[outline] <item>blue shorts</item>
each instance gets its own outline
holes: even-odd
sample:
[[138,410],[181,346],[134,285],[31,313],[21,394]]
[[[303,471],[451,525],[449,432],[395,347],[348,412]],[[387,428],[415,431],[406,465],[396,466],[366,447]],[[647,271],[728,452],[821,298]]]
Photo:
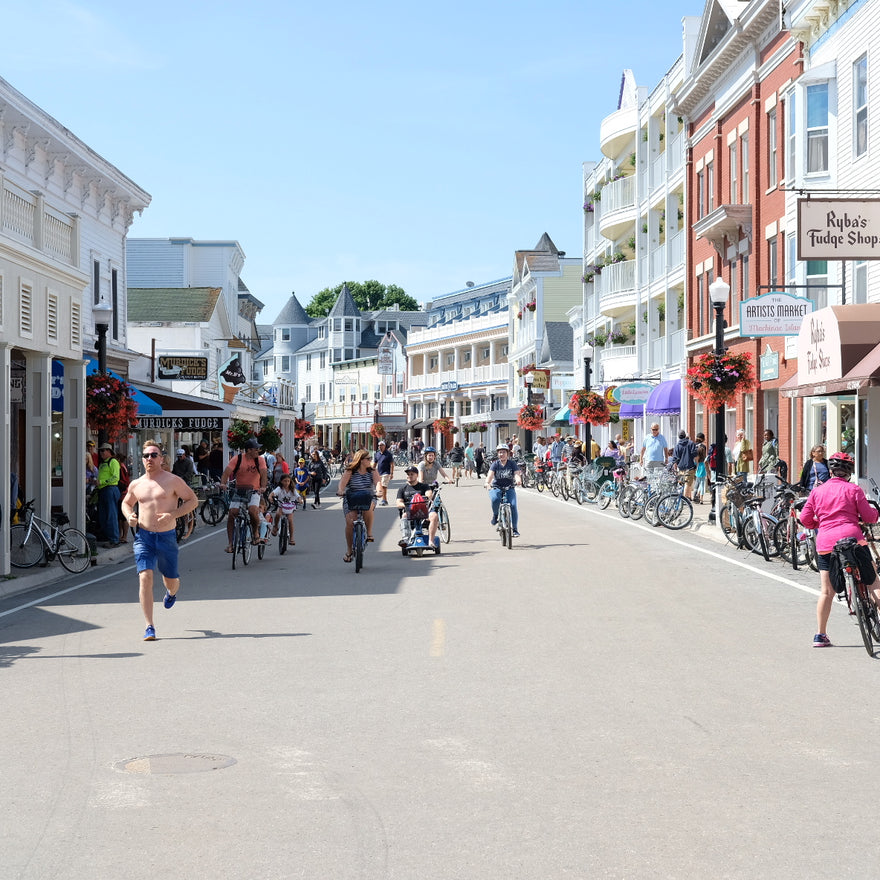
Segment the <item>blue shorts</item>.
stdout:
[[169,579],[179,579],[178,564],[178,547],[175,529],[162,532],[152,532],[139,526],[133,547],[138,573],[158,567],[160,574]]

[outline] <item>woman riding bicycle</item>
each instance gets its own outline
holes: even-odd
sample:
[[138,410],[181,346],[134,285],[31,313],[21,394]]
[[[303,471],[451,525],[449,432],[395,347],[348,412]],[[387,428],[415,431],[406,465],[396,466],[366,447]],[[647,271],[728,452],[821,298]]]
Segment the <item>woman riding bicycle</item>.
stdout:
[[490,498],[492,509],[491,525],[497,525],[499,508],[503,490],[506,490],[506,499],[511,507],[511,523],[513,530],[513,537],[519,537],[518,528],[518,512],[514,485],[522,485],[521,475],[517,462],[510,457],[510,452],[507,446],[499,443],[496,450],[498,458],[490,467],[485,486],[490,492]]
[[343,510],[345,517],[345,535],[347,550],[343,558],[344,562],[348,563],[352,562],[352,543],[353,525],[358,516],[358,510],[349,510],[349,493],[367,494],[371,496],[368,509],[363,510],[363,516],[367,532],[367,541],[371,543],[374,539],[372,533],[376,488],[379,482],[378,472],[372,467],[369,452],[365,449],[359,449],[354,455],[351,462],[346,468],[338,484],[337,495],[343,496]]
[[[817,606],[818,631],[813,640],[813,647],[828,647],[832,644],[826,633],[826,629],[835,592],[830,573],[830,566],[835,544],[843,538],[856,538],[860,544],[866,544],[859,522],[874,523],[878,521],[878,510],[869,504],[864,492],[859,486],[849,481],[854,469],[854,460],[849,454],[838,452],[829,457],[827,465],[832,478],[814,487],[801,512],[801,522],[808,528],[817,528],[816,543],[821,592]],[[870,590],[874,603],[880,606],[880,590],[874,587]]]

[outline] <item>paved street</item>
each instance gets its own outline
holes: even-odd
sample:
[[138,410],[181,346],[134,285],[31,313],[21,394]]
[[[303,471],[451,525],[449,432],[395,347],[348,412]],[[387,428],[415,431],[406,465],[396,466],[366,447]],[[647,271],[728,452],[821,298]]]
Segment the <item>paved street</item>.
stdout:
[[99,878],[468,878],[778,878],[875,876],[875,853],[851,831],[869,827],[877,791],[878,663],[867,657],[855,626],[836,605],[830,623],[833,650],[812,650],[817,577],[763,562],[694,533],[669,533],[529,491],[519,492],[522,539],[508,552],[488,524],[488,498],[477,482],[445,489],[454,538],[439,558],[402,559],[394,508],[380,509],[363,573],[343,563],[342,519],[337,498],[324,510],[297,514],[296,547],[231,572],[224,531],[201,526],[181,554],[183,585],[176,608],[156,607],[158,641],[145,644],[131,557],[0,602],[2,805],[0,812],[0,878]]

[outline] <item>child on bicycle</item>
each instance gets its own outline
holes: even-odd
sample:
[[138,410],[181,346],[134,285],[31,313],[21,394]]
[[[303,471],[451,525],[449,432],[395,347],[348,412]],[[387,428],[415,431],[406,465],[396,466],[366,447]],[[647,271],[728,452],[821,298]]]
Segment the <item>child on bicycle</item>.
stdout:
[[268,544],[268,536],[269,530],[273,523],[272,517],[268,514],[268,505],[265,496],[261,496],[259,503],[259,512],[258,516],[259,524],[259,541],[263,544]]
[[273,490],[272,495],[278,506],[272,533],[273,537],[277,535],[282,517],[287,516],[289,541],[291,545],[296,544],[293,539],[294,529],[294,512],[296,508],[297,495],[293,487],[290,474],[283,474],[277,487]]
[[295,488],[301,504],[305,509],[306,499],[310,478],[310,471],[305,467],[305,458],[299,458],[298,464],[293,473]]

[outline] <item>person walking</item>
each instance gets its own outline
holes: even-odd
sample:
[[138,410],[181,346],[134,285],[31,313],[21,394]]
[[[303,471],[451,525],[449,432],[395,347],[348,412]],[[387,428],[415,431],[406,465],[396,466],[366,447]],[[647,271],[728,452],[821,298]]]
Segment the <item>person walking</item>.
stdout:
[[704,432],[697,432],[695,439],[695,463],[696,461],[694,495],[693,499],[695,503],[702,503],[702,494],[706,491],[707,479],[707,469],[706,465],[707,451]]
[[682,429],[679,433],[679,438],[673,452],[673,460],[680,476],[685,477],[685,487],[684,494],[688,499],[692,499],[696,467],[696,445]]
[[650,428],[650,434],[644,440],[640,455],[641,464],[649,471],[665,467],[669,456],[668,444],[665,437],[660,432],[660,427],[658,423],[653,423]]
[[476,475],[478,479],[481,477],[485,462],[485,447],[481,439],[475,450],[474,457],[476,469]]
[[810,457],[803,466],[798,484],[803,490],[810,492],[818,485],[826,482],[831,478],[825,453],[825,445],[818,444],[813,446],[810,452]]
[[316,509],[320,508],[320,492],[328,475],[327,467],[323,458],[317,448],[313,448],[307,466],[310,476],[311,485],[314,495],[314,499],[311,508]]
[[379,497],[378,506],[388,506],[387,497],[387,490],[394,473],[394,457],[390,451],[388,451],[386,441],[383,439],[377,443],[377,451],[374,456],[374,464],[379,476]]
[[179,448],[176,455],[176,459],[172,467],[172,473],[180,478],[190,485],[195,474],[195,470],[193,462],[186,454],[185,449]]
[[840,539],[855,538],[860,546],[859,554],[864,556],[867,565],[859,567],[864,583],[868,586],[874,603],[880,607],[880,591],[876,586],[876,572],[859,522],[872,523],[878,522],[878,510],[870,505],[862,489],[850,481],[854,468],[854,459],[846,453],[839,452],[829,456],[828,465],[831,477],[828,481],[815,486],[801,511],[801,522],[808,528],[817,528],[816,547],[821,590],[817,605],[817,632],[813,640],[813,647],[828,647],[833,646],[826,632],[832,604],[837,591],[830,575],[834,546]]
[[100,526],[106,540],[104,547],[111,548],[116,548],[120,544],[119,521],[119,510],[120,494],[118,486],[120,477],[120,470],[119,463],[113,455],[113,447],[108,443],[104,443],[99,448],[100,462],[98,466],[98,512]]
[[736,439],[733,447],[732,454],[734,462],[734,471],[736,476],[746,476],[749,472],[751,463],[753,459],[753,451],[749,440],[745,436],[745,430],[741,428],[736,430]]
[[139,599],[146,625],[144,641],[156,640],[153,613],[153,569],[158,566],[165,588],[164,607],[169,610],[175,604],[180,587],[176,533],[176,520],[195,510],[200,502],[191,487],[178,477],[161,467],[162,452],[156,441],[147,441],[143,447],[144,475],[131,482],[122,504],[122,512],[130,528],[136,532],[133,546],[139,581]]
[[465,459],[465,475],[470,477],[474,476],[475,468],[475,449],[473,441],[469,441],[464,451]]
[[768,429],[764,431],[764,440],[762,448],[762,453],[758,465],[758,469],[760,473],[770,473],[775,470],[779,460],[778,449],[778,445],[772,430]]

